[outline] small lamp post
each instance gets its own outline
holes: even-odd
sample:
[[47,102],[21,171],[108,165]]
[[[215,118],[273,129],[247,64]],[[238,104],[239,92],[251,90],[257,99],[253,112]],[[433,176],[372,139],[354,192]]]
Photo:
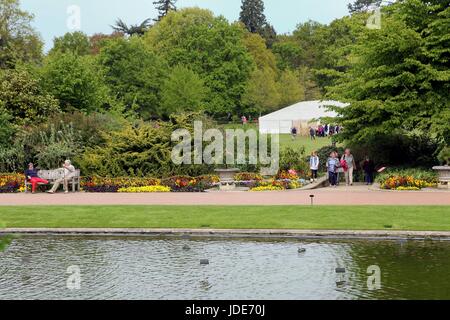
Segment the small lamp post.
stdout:
[[314,197],[315,197],[312,193],[310,196],[311,202],[311,206],[315,205],[314,204]]

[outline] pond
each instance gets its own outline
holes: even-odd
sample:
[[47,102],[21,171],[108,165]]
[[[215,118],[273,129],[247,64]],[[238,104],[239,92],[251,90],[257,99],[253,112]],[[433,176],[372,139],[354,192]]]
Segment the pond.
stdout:
[[[320,240],[194,239],[141,237],[77,236],[24,236],[16,239],[0,256],[0,299],[242,299],[450,299],[450,241],[402,241]],[[210,264],[200,265],[200,259],[208,259]]]

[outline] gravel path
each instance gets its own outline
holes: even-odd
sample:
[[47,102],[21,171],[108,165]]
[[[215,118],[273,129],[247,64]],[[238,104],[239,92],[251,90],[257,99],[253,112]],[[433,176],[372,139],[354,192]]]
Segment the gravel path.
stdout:
[[327,188],[305,191],[257,192],[221,192],[199,193],[165,193],[143,194],[129,194],[107,193],[102,194],[84,193],[73,193],[67,194],[59,193],[54,195],[46,194],[0,194],[0,205],[133,205],[310,205],[310,195],[314,195],[314,204],[319,205],[450,205],[450,194],[449,190],[417,191],[379,191],[373,190],[366,186],[357,186],[353,187]]

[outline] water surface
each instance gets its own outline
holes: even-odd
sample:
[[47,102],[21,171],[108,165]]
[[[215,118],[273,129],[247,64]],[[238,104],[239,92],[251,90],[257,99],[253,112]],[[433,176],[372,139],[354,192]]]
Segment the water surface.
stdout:
[[[174,238],[128,237],[27,236],[16,239],[0,256],[0,299],[325,299],[450,299],[450,242],[438,241],[384,241],[286,240],[282,241],[240,240],[199,240]],[[367,284],[367,267],[377,264],[381,271],[381,290],[369,290]],[[78,266],[81,272],[80,290],[67,289],[67,280],[70,275],[66,270],[71,266]],[[336,267],[346,268],[346,274],[336,274]],[[200,259],[209,259],[210,265],[200,265]],[[298,248],[306,249],[305,253],[298,253]],[[187,245],[191,250],[183,249]]]

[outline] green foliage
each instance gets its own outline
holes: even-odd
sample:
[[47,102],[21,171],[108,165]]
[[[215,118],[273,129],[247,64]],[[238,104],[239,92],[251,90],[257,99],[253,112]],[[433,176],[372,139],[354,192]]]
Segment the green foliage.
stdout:
[[[414,0],[406,0],[386,8],[383,17],[383,27],[379,30],[366,30],[360,40],[352,49],[353,57],[351,67],[330,91],[330,97],[352,103],[350,107],[337,110],[339,116],[337,121],[346,127],[339,140],[347,140],[354,144],[365,144],[379,136],[384,135],[390,139],[391,132],[406,135],[414,131],[424,139],[431,138],[442,145],[448,144],[450,139],[448,124],[450,119],[449,102],[450,85],[448,67],[448,54],[444,53],[448,34],[433,26],[448,24],[448,8],[439,1],[426,2]],[[443,65],[442,60],[447,60],[447,67]]]
[[71,32],[67,33],[60,37],[54,37],[54,45],[49,54],[60,53],[71,53],[77,55],[89,55],[91,52],[91,44],[88,36],[84,33],[79,31]]
[[42,50],[43,44],[37,32],[32,28],[31,23],[34,17],[33,15],[20,9],[20,4],[19,0],[0,0],[0,69],[9,68],[13,68],[17,62],[39,62],[42,56]]
[[33,77],[30,73],[25,70],[19,69],[14,70],[6,70],[0,73],[0,100],[5,110],[13,117],[12,122],[19,125],[29,124],[45,120],[50,115],[59,112],[58,102],[52,96],[44,91],[39,85],[38,80]]
[[182,65],[187,66],[199,75],[205,82],[209,88],[211,93],[208,98],[206,110],[212,115],[225,115],[229,112],[237,110],[241,105],[241,97],[245,90],[245,85],[253,68],[252,60],[242,41],[244,32],[243,28],[238,24],[230,24],[224,17],[216,17],[209,11],[196,8],[189,8],[176,11],[172,11],[163,19],[147,32],[145,39],[150,48],[167,60],[170,66]]
[[441,164],[446,165],[450,165],[450,147],[448,146],[447,146],[443,148],[438,155],[438,160],[439,160]]
[[289,147],[281,150],[280,155],[280,170],[285,171],[293,169],[302,174],[308,170],[308,168],[305,159],[304,161],[305,156],[305,152],[304,148],[294,149]]
[[298,73],[288,69],[283,71],[278,82],[278,89],[280,97],[279,106],[281,107],[285,107],[303,100],[305,99],[305,89],[300,81]]
[[50,126],[49,133],[40,132],[39,136],[38,145],[34,148],[36,153],[37,166],[41,168],[52,169],[59,168],[65,159],[72,159],[77,153],[80,147],[77,143],[76,131],[74,129],[72,125],[62,125],[60,130],[56,130],[54,126]]
[[239,20],[245,27],[249,32],[258,34],[264,38],[266,43],[269,48],[273,45],[276,40],[277,35],[275,30],[273,26],[268,23],[264,11],[265,9],[263,0],[242,0],[241,10]]
[[164,82],[161,89],[161,110],[160,114],[167,116],[176,113],[198,111],[204,109],[206,99],[208,94],[208,90],[204,82],[194,71],[182,66],[176,66],[171,71],[170,75]]
[[198,175],[209,172],[211,168],[202,165],[194,166],[185,165],[179,167],[173,163],[171,157],[172,148],[174,145],[171,140],[172,133],[177,129],[184,128],[192,132],[194,119],[202,119],[196,114],[182,114],[171,117],[171,121],[167,122],[156,121],[152,122],[147,122],[139,121],[133,124],[125,124],[121,130],[112,133],[106,137],[106,143],[102,146],[88,148],[84,154],[76,159],[84,175],[95,175],[107,177],[137,176],[140,177],[149,176],[160,177],[176,175],[177,174]]
[[2,106],[2,102],[0,100],[0,146],[5,146],[10,144],[12,140],[12,137],[16,130],[15,129],[12,123],[13,118],[9,112]]
[[62,110],[67,111],[80,110],[86,112],[100,111],[108,103],[108,89],[104,82],[103,72],[96,63],[95,59],[90,56],[81,56],[69,51],[66,53],[60,53],[56,52],[48,56],[43,67],[40,71],[42,76],[42,87],[48,92],[58,99]]
[[106,81],[112,92],[116,93],[118,98],[126,105],[126,110],[136,111],[143,119],[148,119],[161,113],[159,106],[159,94],[161,83],[165,79],[167,68],[164,61],[154,53],[148,50],[144,45],[142,40],[136,36],[129,39],[117,38],[106,41],[99,55],[99,61],[105,70]]
[[246,106],[245,110],[249,113],[259,115],[274,109],[280,104],[280,97],[274,73],[269,69],[262,70],[256,69],[252,74],[250,79],[247,85],[245,93],[242,98],[242,103]]

